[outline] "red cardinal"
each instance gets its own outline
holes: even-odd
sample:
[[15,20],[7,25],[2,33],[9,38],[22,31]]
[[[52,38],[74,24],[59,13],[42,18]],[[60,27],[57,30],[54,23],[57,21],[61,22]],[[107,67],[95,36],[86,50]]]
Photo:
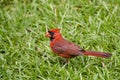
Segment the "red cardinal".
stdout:
[[83,49],[77,45],[71,42],[70,42],[63,38],[60,32],[60,29],[52,29],[47,32],[49,33],[46,33],[46,37],[49,37],[51,42],[50,41],[50,46],[54,53],[55,53],[64,58],[66,58],[66,61],[68,61],[68,59],[78,56],[82,55],[93,56],[104,58],[108,58],[112,56],[111,55],[110,53],[102,52],[88,51],[87,51]]

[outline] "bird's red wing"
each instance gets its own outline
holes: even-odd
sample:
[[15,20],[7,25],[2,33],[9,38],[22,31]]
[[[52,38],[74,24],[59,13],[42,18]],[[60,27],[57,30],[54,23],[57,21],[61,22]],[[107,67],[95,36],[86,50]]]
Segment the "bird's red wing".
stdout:
[[59,54],[67,54],[73,56],[71,55],[75,56],[80,55],[82,54],[81,50],[82,51],[84,50],[75,44],[71,42],[66,41],[68,40],[63,40],[59,42],[56,42],[56,44],[54,44],[53,48],[54,52],[58,53]]

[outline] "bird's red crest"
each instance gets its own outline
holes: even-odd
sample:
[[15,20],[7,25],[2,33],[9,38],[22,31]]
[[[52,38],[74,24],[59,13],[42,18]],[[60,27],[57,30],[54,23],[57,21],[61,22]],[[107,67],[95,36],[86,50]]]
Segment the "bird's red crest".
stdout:
[[60,29],[58,28],[53,29],[49,30],[49,31],[56,32],[60,32]]

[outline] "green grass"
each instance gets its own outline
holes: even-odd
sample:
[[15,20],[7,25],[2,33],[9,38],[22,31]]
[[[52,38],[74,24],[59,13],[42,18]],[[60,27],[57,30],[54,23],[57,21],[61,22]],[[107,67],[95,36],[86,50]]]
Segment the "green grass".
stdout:
[[[120,80],[120,0],[1,0],[0,3],[0,79],[3,80]],[[80,56],[70,60],[68,65],[64,65],[60,63],[61,58],[55,55],[51,50],[49,46],[49,39],[45,37],[45,33],[47,32],[47,28],[51,29],[59,27],[61,31],[65,38],[79,45],[87,50],[104,51],[112,53],[112,57],[108,59],[105,59],[93,57]]]

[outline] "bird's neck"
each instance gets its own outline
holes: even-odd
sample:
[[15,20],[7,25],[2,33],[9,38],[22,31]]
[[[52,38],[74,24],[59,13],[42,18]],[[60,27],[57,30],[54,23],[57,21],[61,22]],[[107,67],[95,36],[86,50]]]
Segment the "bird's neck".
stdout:
[[62,36],[57,37],[59,36],[55,37],[56,38],[50,38],[51,42],[50,40],[50,45],[51,49],[56,43],[63,41],[61,40],[64,40]]

